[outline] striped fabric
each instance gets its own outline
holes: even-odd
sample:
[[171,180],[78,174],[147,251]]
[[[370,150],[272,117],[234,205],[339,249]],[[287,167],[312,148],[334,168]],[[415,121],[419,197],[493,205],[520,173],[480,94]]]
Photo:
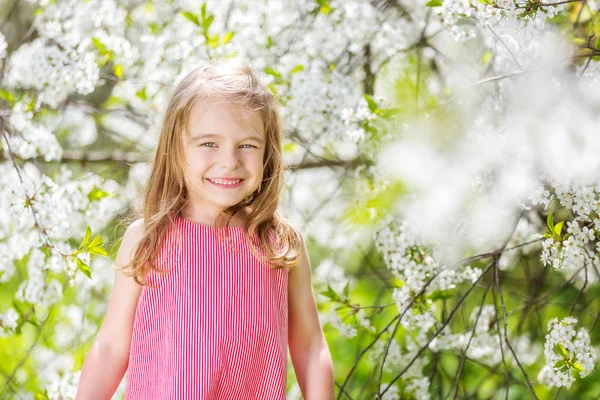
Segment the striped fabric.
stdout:
[[189,221],[177,216],[174,224],[169,231],[159,257],[160,268],[173,268],[165,275],[152,274],[148,276],[149,283],[158,288],[142,287],[135,315],[126,381],[125,399],[206,399],[215,400],[286,399],[288,302],[287,296],[288,271],[274,270],[260,264],[246,244],[242,227],[228,227],[231,239],[240,252],[235,252],[225,243],[219,241],[216,228]]

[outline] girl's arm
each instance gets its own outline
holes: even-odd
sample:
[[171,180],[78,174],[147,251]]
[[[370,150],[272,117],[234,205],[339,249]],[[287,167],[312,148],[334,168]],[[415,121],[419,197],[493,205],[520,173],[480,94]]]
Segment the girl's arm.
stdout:
[[297,379],[302,393],[305,400],[334,400],[334,377],[332,360],[327,343],[320,324],[311,279],[311,265],[303,238],[300,263],[289,272],[288,290],[289,326],[288,337],[289,349]]
[[[127,369],[133,322],[141,287],[131,277],[127,277],[122,271],[115,270],[114,285],[103,323],[89,352],[84,362],[77,392],[76,399],[80,400],[111,399],[120,383]],[[131,224],[126,231],[114,264],[119,267],[129,264],[131,252],[143,234],[143,220],[138,220]]]

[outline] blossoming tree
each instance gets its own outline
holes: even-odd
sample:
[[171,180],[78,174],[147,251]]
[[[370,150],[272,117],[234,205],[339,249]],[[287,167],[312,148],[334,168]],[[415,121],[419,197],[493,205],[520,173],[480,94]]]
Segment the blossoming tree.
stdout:
[[[515,398],[593,398],[599,395],[597,356],[599,305],[600,196],[599,119],[600,48],[597,0],[538,1],[380,0],[234,0],[228,1],[0,0],[0,30],[0,326],[0,397],[73,399],[83,359],[103,317],[112,276],[111,263],[123,228],[118,220],[136,205],[168,97],[176,81],[201,62],[242,55],[279,97],[285,126],[286,189],[282,208],[309,238],[320,311],[335,360],[337,399]],[[301,395],[290,370],[289,399]]]

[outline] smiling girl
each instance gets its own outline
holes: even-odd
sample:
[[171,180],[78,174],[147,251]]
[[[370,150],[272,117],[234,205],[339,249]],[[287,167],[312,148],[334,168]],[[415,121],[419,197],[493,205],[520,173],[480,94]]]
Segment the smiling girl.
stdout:
[[280,122],[274,97],[246,66],[234,61],[197,68],[186,76],[174,91],[167,109],[144,195],[143,216],[128,227],[116,258],[115,281],[103,324],[85,360],[77,395],[78,399],[109,399],[127,371],[125,399],[285,399],[288,349],[301,391],[306,400],[333,399],[334,387],[332,359],[319,321],[311,280],[311,266],[303,238],[277,210],[283,179]]

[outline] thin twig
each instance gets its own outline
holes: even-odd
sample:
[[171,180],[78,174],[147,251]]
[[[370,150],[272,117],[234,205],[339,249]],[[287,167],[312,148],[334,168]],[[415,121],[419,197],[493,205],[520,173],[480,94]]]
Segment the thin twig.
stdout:
[[503,313],[504,331],[504,340],[511,352],[516,362],[524,376],[526,383],[532,394],[535,399],[538,400],[538,398],[525,370],[519,360],[516,353],[511,344],[508,338],[507,327],[507,318],[506,307],[503,296],[501,285],[500,283],[497,263],[495,263],[496,275],[496,284],[497,286]]
[[468,289],[462,297],[458,301],[454,308],[450,312],[448,318],[444,321],[441,327],[437,330],[429,341],[423,346],[420,349],[417,353],[399,374],[396,375],[382,392],[380,392],[380,387],[378,387],[378,399],[381,399],[384,394],[391,388],[395,381],[399,379],[414,363],[423,352],[428,348],[430,344],[442,331],[449,323],[460,306],[468,296],[472,290],[486,273],[490,270],[493,264],[491,261],[479,277],[477,279]]
[[[462,353],[461,359],[455,380],[456,390],[453,399],[456,400],[458,395],[460,379],[465,361],[467,357],[467,353],[473,338],[475,334],[478,322],[483,310],[483,308],[487,294],[493,282],[493,279],[491,279],[483,295],[477,315],[469,339],[463,352]],[[452,391],[452,387],[448,394],[445,398],[449,397]]]
[[584,262],[584,272],[585,280],[583,285],[578,293],[574,303],[573,304],[570,311],[569,316],[573,316],[572,315],[580,297],[587,286],[588,282],[588,278],[587,263]]

